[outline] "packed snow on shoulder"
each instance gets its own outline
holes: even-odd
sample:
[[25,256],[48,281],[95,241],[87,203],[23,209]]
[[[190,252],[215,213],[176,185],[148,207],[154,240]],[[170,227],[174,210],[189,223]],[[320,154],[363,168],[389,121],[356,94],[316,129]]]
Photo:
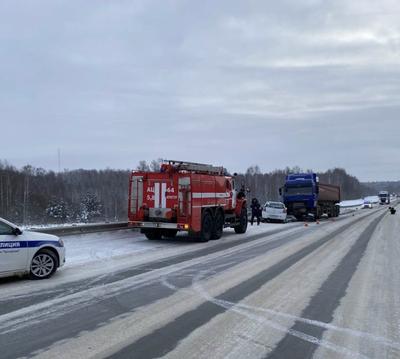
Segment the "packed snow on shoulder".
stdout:
[[266,234],[277,229],[283,229],[295,225],[295,223],[290,223],[286,224],[265,224],[249,226],[246,234],[238,235],[234,233],[233,229],[225,229],[223,236],[219,241],[212,241],[205,243],[201,243],[188,237],[186,233],[179,233],[175,239],[166,239],[151,241],[147,240],[144,235],[132,230],[124,230],[67,236],[63,237],[67,253],[67,258],[66,267],[78,265],[91,262],[100,262],[108,260],[112,258],[116,259],[120,257],[131,257],[132,262],[136,262],[139,257],[147,256],[152,253],[156,258],[162,251],[165,254],[177,254],[202,248],[217,245],[223,241],[232,241],[255,234],[262,233]]
[[344,213],[349,212],[363,208],[364,204],[364,199],[357,199],[355,200],[351,200],[343,201],[339,203],[340,209],[340,213]]
[[364,203],[368,203],[375,204],[379,203],[379,197],[377,196],[368,196],[364,198]]

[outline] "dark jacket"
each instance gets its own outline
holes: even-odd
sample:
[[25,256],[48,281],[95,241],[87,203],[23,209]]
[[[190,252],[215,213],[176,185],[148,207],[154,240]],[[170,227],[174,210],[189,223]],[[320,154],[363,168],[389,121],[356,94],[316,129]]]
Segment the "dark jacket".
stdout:
[[258,201],[253,199],[253,200],[250,207],[251,207],[252,213],[252,215],[256,216],[260,216],[261,214],[261,207]]

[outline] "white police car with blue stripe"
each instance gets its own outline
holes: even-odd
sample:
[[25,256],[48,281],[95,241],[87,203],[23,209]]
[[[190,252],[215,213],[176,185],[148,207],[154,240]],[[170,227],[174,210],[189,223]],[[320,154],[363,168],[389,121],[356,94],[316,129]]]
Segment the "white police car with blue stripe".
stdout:
[[27,231],[22,231],[15,225],[9,222],[4,219],[0,218],[0,277],[3,277],[16,275],[29,274],[32,279],[43,279],[51,277],[59,267],[63,265],[65,261],[65,249],[63,241],[57,236],[46,234]]

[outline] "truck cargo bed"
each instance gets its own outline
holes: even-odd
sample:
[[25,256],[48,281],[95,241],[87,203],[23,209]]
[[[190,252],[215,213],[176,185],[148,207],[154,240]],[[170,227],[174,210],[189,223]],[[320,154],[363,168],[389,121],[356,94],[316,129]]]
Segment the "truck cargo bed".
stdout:
[[325,201],[340,202],[340,188],[339,186],[327,184],[319,183],[319,193],[318,197],[319,201]]

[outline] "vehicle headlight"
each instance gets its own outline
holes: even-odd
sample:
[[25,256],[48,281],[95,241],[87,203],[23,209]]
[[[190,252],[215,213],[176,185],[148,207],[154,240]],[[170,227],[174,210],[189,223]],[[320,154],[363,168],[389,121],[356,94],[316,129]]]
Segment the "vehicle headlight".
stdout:
[[64,248],[64,243],[62,239],[59,239],[58,242],[62,248],[63,246]]

